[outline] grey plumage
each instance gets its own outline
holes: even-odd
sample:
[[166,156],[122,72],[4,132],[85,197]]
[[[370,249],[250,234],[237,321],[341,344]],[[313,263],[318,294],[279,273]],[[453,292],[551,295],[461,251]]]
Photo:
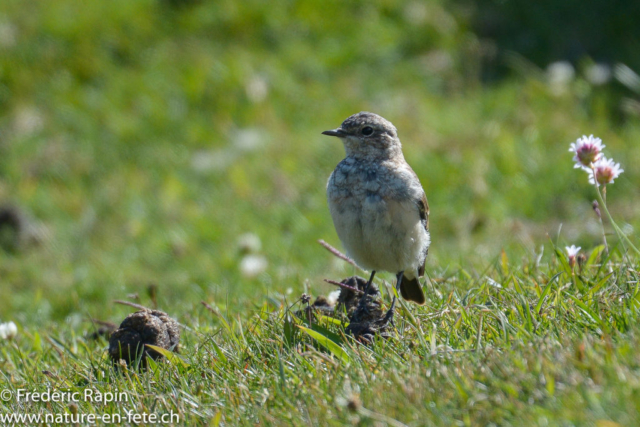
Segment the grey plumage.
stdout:
[[336,230],[348,254],[362,267],[371,271],[384,270],[397,274],[400,293],[404,298],[422,304],[426,301],[417,277],[424,275],[424,265],[430,243],[428,228],[428,203],[418,177],[405,161],[395,125],[374,113],[361,112],[346,119],[339,128],[322,133],[327,135],[339,137],[345,146],[346,156],[337,166],[328,180],[327,193],[329,207]]

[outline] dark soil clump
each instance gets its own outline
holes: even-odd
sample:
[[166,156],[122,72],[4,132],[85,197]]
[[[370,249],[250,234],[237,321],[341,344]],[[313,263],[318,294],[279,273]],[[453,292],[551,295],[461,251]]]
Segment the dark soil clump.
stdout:
[[109,342],[109,354],[114,363],[124,360],[129,365],[140,359],[142,368],[147,367],[147,357],[157,360],[163,355],[147,347],[146,344],[157,346],[174,352],[178,351],[180,332],[178,323],[164,312],[156,310],[141,310],[127,316],[120,325],[120,327],[111,334]]

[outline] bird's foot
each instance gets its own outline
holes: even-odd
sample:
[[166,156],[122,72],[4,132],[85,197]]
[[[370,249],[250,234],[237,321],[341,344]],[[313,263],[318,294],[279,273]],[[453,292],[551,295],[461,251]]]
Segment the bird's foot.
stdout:
[[392,303],[390,307],[385,315],[383,319],[383,324],[391,323],[392,325],[394,324],[393,320],[395,304],[396,304],[396,297],[394,296]]

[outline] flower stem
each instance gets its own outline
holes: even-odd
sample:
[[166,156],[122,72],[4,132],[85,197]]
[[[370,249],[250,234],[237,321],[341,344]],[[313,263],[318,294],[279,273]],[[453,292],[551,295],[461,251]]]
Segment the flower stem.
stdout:
[[618,236],[622,241],[627,243],[633,250],[636,254],[640,256],[640,250],[637,249],[629,239],[622,231],[615,222],[609,212],[605,202],[601,194],[597,181],[596,181],[595,185],[596,189],[596,193],[600,204],[605,212],[611,224],[618,235]]
[[594,200],[593,204],[592,205],[594,212],[596,215],[599,221],[601,227],[603,240],[605,251],[605,252],[608,256],[609,253],[608,246],[606,237],[606,233],[603,222],[601,212],[599,208],[599,204],[597,200]]

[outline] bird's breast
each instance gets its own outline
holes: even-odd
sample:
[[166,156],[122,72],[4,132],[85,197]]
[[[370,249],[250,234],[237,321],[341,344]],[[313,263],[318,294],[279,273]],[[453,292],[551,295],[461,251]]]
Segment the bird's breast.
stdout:
[[347,168],[342,167],[335,170],[328,182],[327,191],[328,200],[332,210],[336,210],[341,213],[348,209],[351,213],[359,214],[365,209],[369,210],[384,202],[383,187],[380,178],[380,174],[375,170],[369,169]]

